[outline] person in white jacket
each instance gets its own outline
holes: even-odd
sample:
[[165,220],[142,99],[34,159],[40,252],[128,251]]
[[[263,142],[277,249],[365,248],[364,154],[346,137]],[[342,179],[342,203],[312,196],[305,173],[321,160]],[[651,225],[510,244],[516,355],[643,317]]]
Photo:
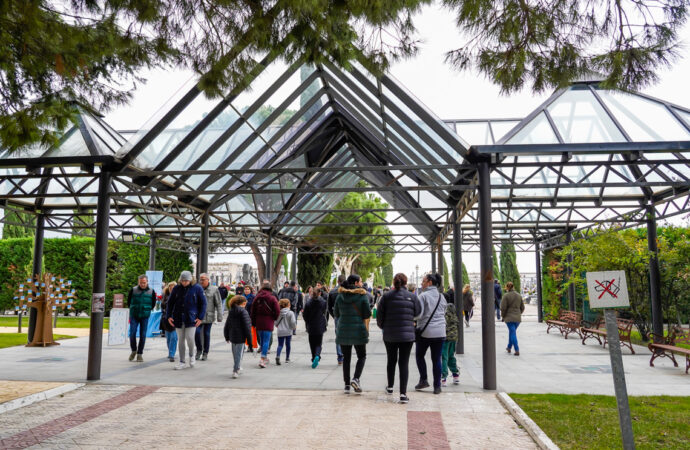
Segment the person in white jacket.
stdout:
[[290,308],[291,306],[290,299],[284,298],[279,300],[280,314],[275,323],[278,337],[278,345],[276,355],[276,365],[281,365],[280,360],[281,351],[285,345],[286,351],[285,353],[286,357],[285,362],[290,363],[291,341],[293,332],[296,328],[296,320],[295,315]]
[[431,352],[434,394],[441,394],[442,356],[442,349],[446,334],[445,310],[447,305],[444,297],[439,289],[442,283],[442,278],[438,273],[426,274],[422,281],[422,291],[419,297],[422,309],[419,316],[415,317],[416,323],[416,360],[420,378],[419,383],[415,386],[415,390],[421,390],[430,386],[428,381],[425,357],[428,348]]

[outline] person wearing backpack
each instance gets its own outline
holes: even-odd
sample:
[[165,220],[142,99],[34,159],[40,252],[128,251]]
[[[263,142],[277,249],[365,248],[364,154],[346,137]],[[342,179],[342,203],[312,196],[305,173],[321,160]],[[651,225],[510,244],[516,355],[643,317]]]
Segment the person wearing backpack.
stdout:
[[384,294],[377,304],[377,314],[376,319],[378,327],[383,330],[383,340],[386,348],[387,358],[387,384],[385,390],[386,394],[392,395],[395,377],[396,364],[398,365],[400,383],[399,387],[400,397],[400,403],[408,403],[407,390],[409,375],[409,359],[412,347],[415,340],[415,329],[414,318],[421,313],[421,303],[415,294],[407,290],[407,277],[401,273],[397,273],[394,278],[394,289]]
[[224,328],[224,336],[227,342],[232,344],[233,362],[233,371],[232,378],[238,378],[241,367],[241,362],[244,352],[244,346],[246,341],[251,339],[251,319],[245,307],[247,300],[243,295],[234,295],[228,303],[228,314]]
[[[133,361],[136,356],[136,362],[143,362],[143,352],[146,340],[146,336],[150,314],[156,303],[156,295],[154,291],[148,284],[148,278],[145,274],[138,277],[138,285],[129,290],[127,303],[129,307],[130,319],[129,318],[130,325],[129,332],[131,352],[129,357],[129,361]],[[139,342],[137,346],[137,330],[139,333]]]
[[319,290],[315,289],[314,295],[310,296],[304,307],[303,316],[309,338],[309,342],[311,353],[312,368],[315,369],[318,365],[321,359],[321,355],[323,336],[327,328],[327,319],[328,315],[327,306],[327,302],[322,298]]
[[278,301],[274,295],[269,280],[264,280],[261,289],[252,303],[251,312],[251,319],[252,325],[256,327],[257,333],[260,338],[261,358],[259,365],[260,368],[265,368],[269,362],[267,357],[269,344],[271,339],[274,325],[280,314],[280,309]]
[[415,386],[415,390],[421,390],[430,386],[428,381],[425,357],[427,350],[430,349],[432,362],[433,382],[433,394],[441,394],[442,350],[446,334],[446,323],[445,319],[446,301],[439,289],[443,278],[437,273],[431,273],[425,275],[422,281],[422,291],[419,297],[422,310],[416,320],[416,360],[420,378],[419,383]]

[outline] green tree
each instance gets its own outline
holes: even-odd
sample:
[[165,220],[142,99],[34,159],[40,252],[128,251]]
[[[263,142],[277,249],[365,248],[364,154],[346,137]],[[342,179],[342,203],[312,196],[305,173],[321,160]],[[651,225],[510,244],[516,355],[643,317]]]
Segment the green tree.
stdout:
[[443,262],[443,287],[445,291],[449,288],[451,281],[449,275],[449,267],[446,260],[445,255],[442,256]]
[[382,268],[377,268],[374,273],[374,277],[373,284],[375,286],[381,286],[385,285],[385,283],[382,272]]
[[499,281],[502,287],[504,285],[503,281],[499,267],[499,260],[497,257],[496,251],[495,247],[492,247],[492,253],[493,273],[493,277],[494,279]]
[[314,286],[318,282],[329,283],[333,267],[333,257],[332,253],[307,253],[310,252],[316,252],[321,249],[316,248],[300,247],[298,251],[298,283],[304,290],[308,286]]
[[0,311],[8,310],[14,307],[18,303],[13,299],[19,284],[24,281],[31,275],[32,259],[33,238],[12,238],[0,240],[0,279],[4,280],[0,286]]
[[90,312],[92,292],[94,239],[85,237],[73,237],[71,238],[50,238],[44,240],[44,271],[71,280],[76,293],[74,309],[76,313],[84,311]]
[[[391,231],[385,224],[386,212],[330,212],[323,221],[310,232],[313,241],[319,244],[330,244],[334,246],[333,257],[336,272],[348,275],[354,271],[364,279],[368,279],[374,273],[375,269],[390,264],[393,258],[392,247],[385,244],[392,244]],[[361,192],[350,192],[333,208],[337,210],[364,210],[385,209],[389,206],[378,196]],[[364,182],[358,186],[367,186]],[[345,227],[341,224],[353,224]]]
[[[461,268],[462,272],[462,282],[463,286],[459,286],[461,290],[464,286],[464,284],[469,284],[469,277],[466,266],[465,265],[463,261]],[[451,251],[451,262],[454,268],[455,264],[455,260],[454,257],[455,255],[453,251]],[[458,288],[454,286],[454,287],[457,291]]]
[[520,275],[517,267],[515,245],[509,241],[505,241],[501,243],[500,260],[500,267],[502,280],[503,284],[511,281],[514,285],[515,292],[521,293],[521,284]]
[[383,285],[389,287],[393,285],[394,272],[392,263],[390,263],[382,267],[382,269]]
[[34,230],[30,227],[21,224],[30,224],[35,225],[35,216],[15,209],[4,209],[4,220],[9,223],[3,223],[3,233],[2,235],[3,239],[21,238],[34,236]]
[[72,221],[72,236],[82,236],[90,234],[90,229],[94,223],[94,216],[91,214],[77,214],[80,212],[75,210],[75,214]]

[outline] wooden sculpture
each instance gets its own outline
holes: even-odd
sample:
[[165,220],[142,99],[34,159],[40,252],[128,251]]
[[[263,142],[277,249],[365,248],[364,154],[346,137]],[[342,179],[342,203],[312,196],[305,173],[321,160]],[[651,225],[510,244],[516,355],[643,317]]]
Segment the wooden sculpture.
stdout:
[[53,330],[52,313],[58,309],[73,309],[75,294],[71,281],[48,273],[40,275],[36,275],[34,279],[27,279],[25,283],[21,283],[14,298],[18,303],[16,310],[27,310],[27,308],[35,308],[37,312],[35,329],[32,341],[26,346],[44,346],[59,345],[53,338]]

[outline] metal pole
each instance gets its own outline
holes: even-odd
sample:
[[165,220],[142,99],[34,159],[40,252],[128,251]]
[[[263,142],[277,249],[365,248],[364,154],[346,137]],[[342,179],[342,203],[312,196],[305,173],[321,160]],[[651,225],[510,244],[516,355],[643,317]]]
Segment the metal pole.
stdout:
[[536,293],[537,297],[538,317],[538,322],[541,323],[543,322],[543,310],[542,287],[542,272],[541,253],[538,241],[535,240],[535,248],[536,270]]
[[[104,170],[99,177],[99,184],[96,223],[96,231],[93,266],[93,287],[92,291],[94,294],[105,293],[106,284],[107,252],[109,225],[110,199],[109,193],[110,189],[111,174]],[[103,323],[104,311],[94,311],[94,305],[92,299],[92,310],[90,318],[90,326],[87,369],[87,380],[100,380],[102,348]]]
[[492,255],[491,187],[489,166],[488,162],[481,162],[477,164],[479,179],[479,220],[480,242],[480,271],[481,293],[482,323],[482,351],[483,373],[483,388],[489,390],[495,390],[497,386],[496,379],[496,355],[495,338],[493,272]]
[[607,333],[607,338],[609,342],[609,350],[614,384],[614,388],[616,397],[623,445],[624,450],[633,450],[635,448],[629,403],[619,338],[619,332],[616,319],[615,310],[611,309],[605,309],[604,313]]
[[647,206],[647,231],[648,249],[651,254],[649,265],[650,296],[651,300],[652,331],[659,336],[663,336],[663,315],[660,298],[660,277],[658,257],[657,236],[655,209],[653,205]]
[[436,273],[436,260],[435,245],[433,244],[431,244],[431,261],[432,265],[431,270],[432,273]]
[[266,261],[265,263],[266,267],[265,272],[265,278],[271,282],[272,282],[271,278],[272,268],[272,238],[270,234],[268,234],[266,250]]
[[155,270],[156,262],[156,237],[155,232],[151,232],[150,236],[149,245],[149,268],[150,272]]
[[209,243],[209,215],[205,214],[203,217],[203,225],[201,231],[201,239],[199,251],[199,260],[197,264],[199,269],[199,274],[208,272],[208,259],[209,251],[208,253]]
[[[36,218],[36,226],[34,242],[34,249],[32,275],[34,277],[42,272],[42,264],[44,244],[45,214],[38,214]],[[37,308],[29,308],[29,318],[27,338],[28,343],[32,342],[34,336],[37,318]],[[20,315],[20,322],[21,320],[21,313]]]
[[[568,294],[569,310],[571,311],[576,311],[575,284],[569,284],[567,294]],[[569,252],[567,256],[568,265],[567,272],[568,280],[571,280],[573,275],[572,270],[573,257],[572,252]],[[569,229],[566,236],[566,243],[570,244],[572,240],[572,235]]]
[[292,255],[291,272],[290,277],[292,281],[296,281],[297,277],[297,249],[295,246],[293,249]]
[[[438,251],[437,252],[437,258],[438,262],[437,265],[439,274],[443,275],[444,271],[443,245],[439,236],[437,247]],[[447,283],[450,280],[443,280],[443,284]],[[443,286],[440,287],[443,288]]]
[[457,223],[457,211],[453,211],[453,252],[454,256],[453,261],[453,278],[455,305],[459,323],[458,332],[458,337],[455,352],[457,354],[464,354],[464,335],[463,312],[463,306],[462,291],[463,287],[462,270],[462,232],[459,223]]

